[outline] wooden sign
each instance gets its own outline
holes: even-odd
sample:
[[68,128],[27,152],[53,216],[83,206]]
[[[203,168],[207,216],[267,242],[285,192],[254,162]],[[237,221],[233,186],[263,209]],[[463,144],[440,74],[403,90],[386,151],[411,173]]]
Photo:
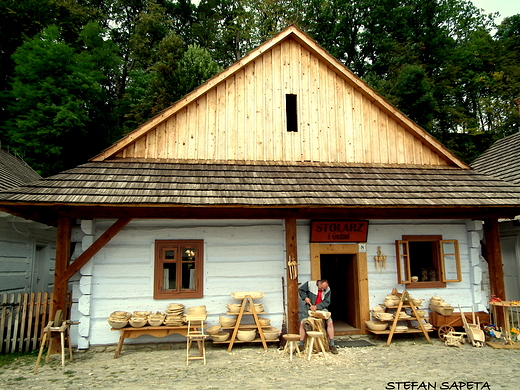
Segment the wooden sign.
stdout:
[[311,235],[310,242],[367,242],[368,226],[368,221],[311,221]]

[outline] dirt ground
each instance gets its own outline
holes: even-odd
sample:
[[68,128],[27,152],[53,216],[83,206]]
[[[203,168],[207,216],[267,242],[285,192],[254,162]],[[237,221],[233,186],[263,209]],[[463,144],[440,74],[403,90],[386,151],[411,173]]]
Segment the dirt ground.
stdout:
[[488,347],[476,348],[467,343],[460,348],[445,346],[439,339],[432,339],[431,345],[423,338],[395,337],[390,347],[384,341],[365,338],[375,345],[366,347],[339,348],[339,355],[314,356],[310,359],[295,356],[291,362],[288,356],[281,358],[281,351],[272,343],[265,352],[260,344],[237,344],[229,354],[226,345],[213,345],[207,341],[207,365],[200,361],[191,361],[186,367],[186,347],[184,343],[125,345],[122,354],[117,359],[113,359],[114,347],[94,347],[86,351],[74,351],[74,360],[61,367],[60,355],[52,355],[50,362],[41,365],[37,374],[33,374],[36,356],[24,356],[9,364],[0,368],[0,389],[77,389],[81,388],[120,389],[273,389],[313,388],[370,390],[391,389],[455,389],[459,390],[504,389],[518,390],[520,378],[520,349],[512,350],[495,349]]

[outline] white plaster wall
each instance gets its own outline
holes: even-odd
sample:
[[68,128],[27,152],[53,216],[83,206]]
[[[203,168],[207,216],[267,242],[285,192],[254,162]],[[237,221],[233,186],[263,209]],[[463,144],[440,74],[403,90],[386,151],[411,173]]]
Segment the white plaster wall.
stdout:
[[[272,319],[273,326],[281,327],[282,311],[281,277],[284,273],[285,254],[283,222],[279,220],[248,221],[160,220],[133,220],[84,267],[91,270],[82,270],[82,279],[90,278],[82,284],[84,291],[79,299],[83,337],[87,336],[89,345],[116,344],[120,333],[111,331],[106,319],[112,311],[121,310],[132,312],[138,310],[165,311],[170,302],[183,303],[186,307],[205,304],[209,313],[208,326],[217,324],[219,315],[225,315],[227,303],[237,303],[229,295],[235,291],[261,291],[266,294],[262,300],[267,314],[261,316]],[[168,300],[153,300],[154,241],[158,239],[204,239],[204,297],[200,299]],[[136,342],[161,342],[185,339],[175,334],[161,339],[145,336],[125,341],[129,343]],[[96,221],[96,238],[111,225],[114,221]]]
[[[218,316],[225,315],[225,304],[235,302],[229,295],[235,291],[261,291],[266,294],[262,301],[268,314],[263,316],[271,319],[274,326],[280,327],[283,313],[282,301],[281,276],[285,275],[285,238],[283,220],[246,221],[242,220],[219,221],[209,220],[133,220],[89,262],[81,270],[75,293],[78,307],[74,312],[82,323],[78,328],[79,336],[78,348],[86,348],[90,345],[116,344],[120,333],[111,331],[106,319],[112,311],[121,310],[132,312],[138,310],[164,311],[170,302],[180,302],[187,306],[206,305],[209,312],[208,325],[218,324]],[[480,253],[481,223],[462,220],[451,221],[370,221],[367,245],[370,307],[379,305],[395,286],[401,292],[406,286],[397,284],[395,240],[401,239],[403,235],[442,235],[444,239],[455,239],[459,241],[462,270],[462,283],[448,283],[447,288],[410,290],[413,296],[427,300],[434,295],[440,296],[456,307],[459,303],[466,312],[474,304],[476,310],[484,310],[487,299],[485,288],[486,279]],[[200,299],[168,300],[153,300],[153,284],[154,242],[158,239],[204,239],[204,297]],[[310,279],[310,220],[298,220],[297,225],[297,235],[299,270],[299,281],[303,282]],[[114,221],[97,221],[94,228],[80,240],[91,242],[106,230]],[[184,337],[172,335],[161,339],[145,336],[124,341],[129,343],[183,341]],[[379,245],[387,257],[386,270],[376,272],[374,259]]]
[[[475,305],[475,310],[486,310],[486,306],[488,295],[485,289],[486,280],[483,276],[483,271],[486,267],[480,255],[480,240],[482,236],[482,224],[478,221],[456,220],[452,221],[436,220],[414,221],[376,221],[370,220],[367,241],[367,257],[370,307],[374,307],[383,302],[386,295],[390,294],[393,288],[397,288],[400,292],[407,287],[397,283],[397,270],[395,240],[401,240],[403,235],[442,235],[443,239],[458,239],[462,271],[462,281],[457,283],[448,283],[445,288],[410,289],[409,291],[413,297],[424,299],[426,308],[430,298],[435,295],[440,296],[455,307],[458,312],[458,303],[466,311],[471,310],[471,306]],[[310,247],[309,243],[310,227],[310,221],[303,221],[298,222],[298,254],[300,265],[300,283],[310,279]],[[386,269],[381,271],[375,269],[375,257],[379,246],[383,254],[387,256]]]

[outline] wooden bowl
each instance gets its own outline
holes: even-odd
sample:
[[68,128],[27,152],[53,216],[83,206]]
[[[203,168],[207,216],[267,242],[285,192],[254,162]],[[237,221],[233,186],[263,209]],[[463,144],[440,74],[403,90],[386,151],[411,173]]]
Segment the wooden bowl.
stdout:
[[219,322],[222,327],[232,327],[234,326],[236,322],[236,318],[232,318],[221,316],[219,316]]
[[265,340],[270,340],[268,341],[276,340],[279,336],[280,332],[267,331],[263,331],[263,333]]
[[231,294],[232,297],[237,300],[241,300],[247,296],[249,295],[253,299],[260,299],[264,297],[264,293],[256,291],[247,291],[245,292],[235,292]]
[[211,334],[211,338],[215,341],[220,342],[227,341],[229,338],[231,333],[223,331],[219,331],[219,332],[215,334]]
[[128,322],[132,327],[139,328],[145,326],[148,322],[147,318],[143,317],[131,317]]
[[132,317],[134,318],[143,317],[147,318],[148,316],[152,314],[152,312],[150,311],[134,311]]
[[115,329],[119,329],[124,327],[129,324],[127,319],[121,319],[109,317],[107,320],[111,327]]
[[242,329],[244,330],[239,329],[237,332],[237,337],[240,341],[249,342],[254,340],[256,336],[256,329]]
[[210,335],[218,334],[221,330],[221,325],[216,325],[206,328],[206,333]]
[[260,317],[258,317],[259,324],[262,326],[269,326],[271,321],[271,320],[266,318]]
[[379,321],[365,321],[365,323],[368,329],[373,330],[381,331],[387,329],[388,325],[388,323]]

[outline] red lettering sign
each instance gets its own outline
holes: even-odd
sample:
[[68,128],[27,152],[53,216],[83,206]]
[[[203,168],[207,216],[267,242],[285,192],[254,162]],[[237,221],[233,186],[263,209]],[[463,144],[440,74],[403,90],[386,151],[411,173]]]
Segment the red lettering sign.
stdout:
[[368,221],[311,221],[311,233],[310,242],[367,242],[368,226]]

